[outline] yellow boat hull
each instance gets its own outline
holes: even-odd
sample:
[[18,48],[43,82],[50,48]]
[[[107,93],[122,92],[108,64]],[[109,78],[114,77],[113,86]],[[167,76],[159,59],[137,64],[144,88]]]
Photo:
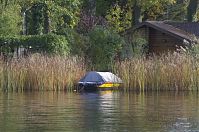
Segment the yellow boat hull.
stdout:
[[118,83],[105,83],[97,87],[102,88],[112,88],[116,87],[116,88],[120,86],[120,84]]
[[84,90],[85,91],[90,91],[105,90],[111,90],[118,89],[121,84],[117,83],[102,83],[104,84],[96,85],[98,84],[93,84],[81,85],[79,86],[78,91],[80,90],[80,91]]

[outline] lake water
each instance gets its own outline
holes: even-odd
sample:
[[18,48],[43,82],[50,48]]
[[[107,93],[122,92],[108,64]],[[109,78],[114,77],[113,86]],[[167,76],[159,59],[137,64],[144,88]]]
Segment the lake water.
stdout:
[[133,92],[131,93],[104,91],[103,92],[93,93],[73,93],[57,92],[40,92],[18,93],[0,93],[0,132],[66,132],[64,131],[73,132],[93,132],[104,131],[119,132],[117,131],[126,132],[199,132],[199,93],[178,93],[174,92],[164,93],[148,93],[142,94]]

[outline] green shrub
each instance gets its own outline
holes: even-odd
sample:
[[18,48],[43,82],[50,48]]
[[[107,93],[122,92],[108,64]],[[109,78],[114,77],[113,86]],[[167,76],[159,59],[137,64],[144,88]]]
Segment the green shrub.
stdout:
[[69,44],[70,46],[72,56],[73,55],[83,56],[85,57],[87,53],[85,52],[87,51],[89,47],[88,48],[89,42],[89,41],[88,37],[77,33],[78,32],[74,32],[73,37],[74,42],[73,40],[73,42]]
[[55,35],[51,34],[47,35],[43,35],[29,36],[25,37],[23,45],[23,47],[30,48],[31,46],[31,51],[34,52],[39,52],[43,53],[54,54],[67,55],[69,52],[68,42],[65,38],[64,36]]
[[128,48],[132,50],[129,51],[131,52],[130,55],[131,55],[130,58],[135,57],[139,57],[145,55],[146,55],[146,52],[147,54],[149,49],[148,44],[148,38],[145,33],[145,30],[141,29],[139,30],[134,32],[130,34],[126,34],[125,36],[128,43]]
[[116,59],[119,59],[122,48],[122,46],[124,43],[124,42],[123,38],[119,37],[121,36],[115,32],[105,28],[101,27],[95,27],[89,34],[89,39],[90,45],[87,52],[93,64],[97,70],[106,70],[111,69],[112,62]]
[[182,54],[183,52],[192,56],[198,59],[199,59],[199,39],[195,38],[193,38],[193,43],[190,44],[184,40],[184,45],[185,43],[186,47],[181,47],[183,46],[179,47],[179,50]]
[[22,44],[21,38],[16,36],[11,37],[9,36],[0,36],[0,53],[8,56],[9,54],[9,56],[13,54],[15,49],[15,48],[19,47],[20,44]]
[[88,37],[78,33],[73,29],[69,28],[71,27],[68,27],[60,29],[58,32],[55,33],[57,34],[65,36],[65,37],[67,40],[69,44],[68,44],[70,49],[70,53],[73,55],[84,56],[86,55],[86,51],[88,48]]
[[138,37],[139,38],[135,38],[132,42],[133,52],[133,56],[136,57],[141,56],[146,53],[148,49],[146,48],[147,46],[147,42],[144,38]]
[[19,48],[22,47],[26,49],[28,51],[32,53],[36,53],[34,52],[41,53],[54,54],[65,55],[69,54],[69,51],[68,42],[65,38],[64,36],[57,35],[51,34],[47,34],[49,35],[43,35],[25,36],[0,36],[0,52],[5,54],[9,54],[13,53],[15,48]]

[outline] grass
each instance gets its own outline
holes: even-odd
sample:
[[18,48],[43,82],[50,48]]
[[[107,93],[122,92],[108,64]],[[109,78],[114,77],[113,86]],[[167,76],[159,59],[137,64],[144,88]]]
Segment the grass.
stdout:
[[81,78],[85,72],[85,67],[83,59],[76,57],[69,57],[53,56],[53,57],[38,55],[33,55],[28,57],[22,58],[14,58],[6,62],[1,59],[0,64],[0,88],[4,91],[24,91],[28,90],[47,91],[53,91],[72,90],[72,89],[76,84],[79,78]]
[[175,54],[171,54],[146,58],[147,57],[132,58],[134,59],[122,61],[115,64],[115,71],[122,79],[124,83],[124,87],[126,91],[130,90],[143,91],[168,91],[173,90],[177,91],[192,90],[199,90],[199,58],[190,56],[190,55],[174,53]]
[[[138,57],[127,60],[116,62],[113,66],[113,72],[117,74],[123,81],[123,87],[125,91],[143,91],[141,92],[150,91],[168,91],[172,90],[179,91],[190,90],[195,91],[199,90],[199,58],[195,57],[185,54],[179,54],[175,53],[166,55],[150,57]],[[41,91],[61,91],[65,90],[69,91],[72,90],[79,80],[86,72],[87,67],[84,63],[83,59],[76,57],[50,56],[36,55],[30,55],[32,56],[21,58],[14,58],[4,62],[2,58],[0,60],[0,89],[3,91],[24,91],[28,90]]]

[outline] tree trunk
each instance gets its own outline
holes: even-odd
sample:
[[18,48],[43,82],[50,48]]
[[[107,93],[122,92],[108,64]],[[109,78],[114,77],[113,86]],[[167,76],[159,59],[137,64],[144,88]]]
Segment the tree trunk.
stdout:
[[132,8],[132,24],[131,22],[132,27],[140,23],[141,21],[142,23],[141,16],[141,7],[138,5],[137,0],[136,0],[133,5]]
[[45,5],[44,18],[44,34],[47,34],[51,32],[50,26],[51,22],[50,20],[49,11],[47,5]]
[[199,6],[199,0],[190,0],[189,4],[187,8],[187,18],[188,22],[193,22],[194,20],[194,16],[196,13]]
[[23,14],[23,20],[22,24],[23,30],[23,35],[27,35],[27,23],[26,19],[27,21],[26,11],[24,11]]

